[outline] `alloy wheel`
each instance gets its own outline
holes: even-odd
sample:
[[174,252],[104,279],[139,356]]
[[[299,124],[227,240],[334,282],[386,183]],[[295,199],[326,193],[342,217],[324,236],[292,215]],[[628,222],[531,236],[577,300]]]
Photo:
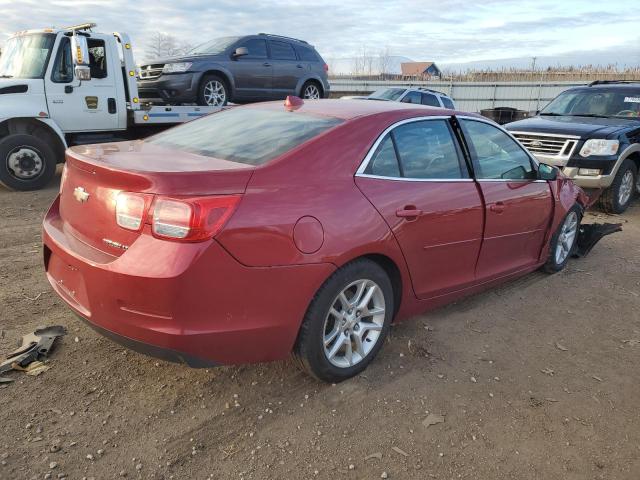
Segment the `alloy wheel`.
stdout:
[[369,279],[362,279],[351,283],[336,296],[325,319],[323,331],[323,343],[325,356],[334,367],[347,368],[358,364],[369,354],[378,342],[384,325],[386,304],[383,292],[379,285]]
[[567,216],[561,228],[560,234],[558,238],[555,254],[555,258],[556,264],[561,265],[567,258],[571,252],[577,234],[578,226],[578,216],[575,211],[571,211]]
[[309,84],[305,89],[303,94],[303,98],[306,99],[320,99],[320,92],[317,86],[313,84]]
[[37,149],[29,146],[20,146],[11,150],[6,157],[6,162],[8,169],[15,178],[22,180],[31,180],[41,175],[44,169],[44,163],[42,155]]
[[624,174],[621,181],[618,192],[618,204],[623,207],[629,200],[632,194],[634,187],[634,178],[632,170],[628,169]]
[[226,91],[224,85],[220,81],[216,80],[210,80],[205,84],[203,96],[206,104],[210,106],[224,106],[226,99]]

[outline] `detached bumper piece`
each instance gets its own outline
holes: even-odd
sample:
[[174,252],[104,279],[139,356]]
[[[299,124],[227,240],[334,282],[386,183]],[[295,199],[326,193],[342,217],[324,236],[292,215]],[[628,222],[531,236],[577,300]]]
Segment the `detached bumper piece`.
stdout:
[[[66,335],[66,331],[64,327],[60,326],[49,327],[38,329],[34,332],[23,336],[22,345],[16,350],[8,355],[5,360],[0,363],[0,375],[11,370],[17,369],[18,370],[24,369],[30,364],[47,356],[57,338]],[[11,379],[0,377],[0,383],[10,382]]]
[[599,241],[604,237],[611,234],[622,231],[622,224],[598,223],[592,224],[584,224],[580,226],[575,251],[573,256],[578,257],[585,257]]

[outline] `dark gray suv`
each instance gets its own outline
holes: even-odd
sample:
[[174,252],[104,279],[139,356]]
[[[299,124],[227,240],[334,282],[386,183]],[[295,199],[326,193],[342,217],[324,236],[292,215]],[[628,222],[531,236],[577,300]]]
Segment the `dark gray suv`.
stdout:
[[291,94],[310,99],[326,98],[329,94],[328,67],[315,48],[304,41],[270,34],[259,34],[240,37],[226,37],[218,38],[198,46],[183,56],[156,60],[141,66],[138,83],[140,97],[145,100],[172,104],[195,103],[200,105],[221,106],[229,102],[240,103],[281,99]]

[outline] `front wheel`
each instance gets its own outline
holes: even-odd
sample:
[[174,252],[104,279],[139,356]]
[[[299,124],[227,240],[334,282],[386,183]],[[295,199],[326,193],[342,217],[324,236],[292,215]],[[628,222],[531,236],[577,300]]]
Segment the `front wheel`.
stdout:
[[381,348],[390,326],[394,310],[393,289],[388,275],[377,263],[362,258],[346,265],[334,273],[324,284],[313,299],[303,321],[294,354],[308,373],[323,381],[336,383],[352,377],[365,369]]
[[55,175],[57,160],[54,149],[48,143],[37,137],[27,134],[12,134],[0,139],[0,183],[13,190],[24,191],[41,189],[49,183]]
[[198,104],[204,106],[212,106],[223,107],[229,102],[229,92],[226,82],[220,77],[216,75],[206,75],[201,82],[198,95]]
[[582,213],[580,207],[574,205],[568,212],[560,226],[551,238],[548,258],[542,269],[548,273],[555,273],[564,269],[575,249],[577,238],[579,231]]
[[624,160],[617,173],[611,186],[602,193],[599,200],[599,205],[605,212],[619,214],[624,212],[630,204],[633,198],[634,191],[637,187],[637,180],[638,172],[635,164],[630,159]]

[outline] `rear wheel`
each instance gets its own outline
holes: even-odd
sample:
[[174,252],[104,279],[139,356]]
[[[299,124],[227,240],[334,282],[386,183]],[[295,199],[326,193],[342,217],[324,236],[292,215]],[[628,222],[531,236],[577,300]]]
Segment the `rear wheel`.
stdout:
[[322,99],[322,93],[320,88],[316,82],[309,81],[304,84],[302,90],[302,99]]
[[362,258],[346,265],[334,273],[320,289],[314,298],[304,318],[294,353],[306,371],[317,378],[327,382],[339,382],[349,378],[363,371],[373,359],[381,347],[388,332],[394,310],[392,284],[386,272],[376,263]]
[[24,191],[40,189],[47,185],[55,175],[57,160],[54,149],[44,141],[34,136],[27,134],[12,134],[0,139],[0,183],[9,188],[15,190]]
[[221,107],[226,105],[229,100],[229,90],[225,81],[219,75],[206,75],[202,79],[198,95],[198,104],[204,106],[216,106]]
[[611,186],[602,193],[599,200],[599,205],[601,209],[608,213],[614,213],[619,214],[624,212],[630,204],[634,195],[637,183],[638,172],[634,163],[630,160],[626,158],[620,167]]
[[580,207],[574,205],[569,211],[555,233],[551,238],[548,258],[542,269],[549,273],[555,273],[565,268],[566,265],[575,248],[579,231],[582,213]]

